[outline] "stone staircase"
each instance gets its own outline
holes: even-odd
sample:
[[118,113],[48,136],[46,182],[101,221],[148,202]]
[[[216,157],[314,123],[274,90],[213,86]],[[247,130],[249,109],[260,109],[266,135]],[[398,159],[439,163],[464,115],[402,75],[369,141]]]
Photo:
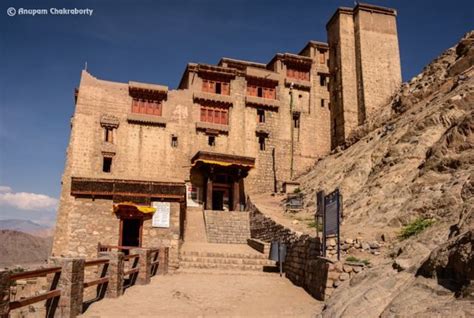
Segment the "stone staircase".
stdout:
[[196,273],[208,272],[209,273],[232,273],[236,274],[241,273],[262,273],[275,271],[276,265],[275,261],[268,260],[267,256],[256,251],[247,245],[243,244],[202,244],[184,243],[180,253],[180,267],[179,272]]

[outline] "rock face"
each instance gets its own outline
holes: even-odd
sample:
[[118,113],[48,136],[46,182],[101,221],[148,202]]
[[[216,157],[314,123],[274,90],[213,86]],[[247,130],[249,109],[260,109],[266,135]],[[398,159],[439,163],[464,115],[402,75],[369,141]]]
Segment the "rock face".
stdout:
[[[322,189],[329,192],[338,186],[344,196],[344,221],[342,229],[345,237],[363,237],[364,242],[372,242],[381,232],[392,250],[380,264],[359,274],[335,290],[322,313],[323,317],[384,317],[422,315],[472,316],[474,312],[472,288],[472,242],[474,194],[474,66],[474,31],[470,31],[457,46],[449,49],[424,69],[422,73],[403,85],[391,102],[381,109],[377,117],[355,131],[345,146],[335,150],[333,154],[317,162],[313,168],[298,179],[308,208],[314,207],[315,192]],[[400,228],[418,218],[428,218],[436,220],[433,225],[419,234],[402,241],[396,238]]]

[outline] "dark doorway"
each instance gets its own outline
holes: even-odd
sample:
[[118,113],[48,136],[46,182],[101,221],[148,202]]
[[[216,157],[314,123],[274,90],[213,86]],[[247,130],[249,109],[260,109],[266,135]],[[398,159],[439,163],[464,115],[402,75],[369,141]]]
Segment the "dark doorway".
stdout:
[[224,192],[225,191],[213,190],[212,195],[212,210],[223,210]]
[[142,219],[122,219],[121,243],[120,245],[125,246],[140,246],[141,241],[141,237]]

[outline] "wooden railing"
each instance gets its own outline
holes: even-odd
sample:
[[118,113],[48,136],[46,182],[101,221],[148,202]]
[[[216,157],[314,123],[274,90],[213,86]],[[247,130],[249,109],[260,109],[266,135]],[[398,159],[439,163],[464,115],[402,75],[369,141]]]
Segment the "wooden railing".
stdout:
[[[86,260],[79,258],[52,257],[51,262],[56,265],[52,267],[12,274],[7,271],[0,271],[0,318],[8,317],[10,311],[39,302],[45,301],[46,313],[47,317],[57,316],[62,317],[75,317],[81,314],[86,306],[84,302],[84,289],[93,286],[98,286],[98,296],[93,301],[101,300],[103,296],[113,298],[120,297],[125,289],[137,283],[142,285],[150,283],[151,277],[157,274],[159,269],[160,275],[167,273],[168,255],[168,247],[158,248],[144,248],[124,246],[103,245],[99,244],[98,249],[100,255],[98,259]],[[12,294],[10,287],[15,280],[43,277],[51,274],[55,276],[46,280],[51,283],[49,290],[42,294],[18,300],[11,299]],[[94,266],[99,266],[96,277],[88,277],[89,280],[85,280],[87,269]],[[77,288],[77,283],[82,284],[82,288]]]
[[109,260],[107,259],[96,259],[94,260],[86,261],[84,265],[85,268],[100,265],[104,265],[100,278],[95,280],[89,281],[83,283],[84,287],[85,288],[97,285],[101,285],[109,282],[109,277],[105,276],[107,272],[107,269],[109,264]]
[[151,276],[155,276],[157,274],[160,261],[159,257],[161,256],[159,254],[160,250],[158,249],[152,249],[151,252],[151,266],[150,273],[151,271]]
[[123,251],[131,250],[132,249],[137,249],[141,247],[133,246],[128,246],[110,245],[104,245],[100,243],[98,243],[98,252],[106,252],[114,250]]
[[[61,295],[61,290],[57,288],[58,283],[62,268],[60,267],[49,267],[51,268],[46,268],[18,273],[10,275],[10,283],[22,279],[35,278],[45,276],[49,274],[55,274],[49,291],[45,293],[38,295],[15,301],[10,301],[9,306],[9,310],[13,310],[36,303],[41,301],[48,300],[58,297]],[[51,303],[46,303],[48,309],[49,311]]]
[[131,268],[128,270],[124,270],[123,274],[126,276],[131,274],[138,273],[139,271],[138,263],[140,255],[138,254],[130,254],[125,256],[124,257],[124,261],[133,261],[133,264],[131,264]]

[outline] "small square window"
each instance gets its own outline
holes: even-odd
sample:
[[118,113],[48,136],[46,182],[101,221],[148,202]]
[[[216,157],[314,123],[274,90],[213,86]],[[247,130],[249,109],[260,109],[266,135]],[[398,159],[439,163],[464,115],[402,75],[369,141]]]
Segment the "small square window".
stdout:
[[112,158],[110,157],[104,157],[103,160],[103,172],[110,173],[111,171],[112,162]]
[[320,86],[326,86],[327,84],[327,76],[322,74],[320,76]]
[[105,127],[104,131],[105,133],[105,142],[113,143],[113,129],[109,127]]
[[263,109],[259,109],[257,110],[258,122],[261,123],[265,123],[265,111]]
[[208,139],[208,145],[212,147],[214,147],[216,143],[215,138],[215,136],[209,136]]
[[259,147],[260,151],[265,151],[266,147],[265,138],[266,140],[265,136],[260,136],[258,137]]
[[321,107],[325,107],[325,100],[323,99],[321,99]]
[[173,135],[172,134],[171,141],[171,147],[175,148],[178,147],[178,137]]
[[300,128],[300,114],[298,113],[294,113],[293,116],[293,124],[294,128]]

